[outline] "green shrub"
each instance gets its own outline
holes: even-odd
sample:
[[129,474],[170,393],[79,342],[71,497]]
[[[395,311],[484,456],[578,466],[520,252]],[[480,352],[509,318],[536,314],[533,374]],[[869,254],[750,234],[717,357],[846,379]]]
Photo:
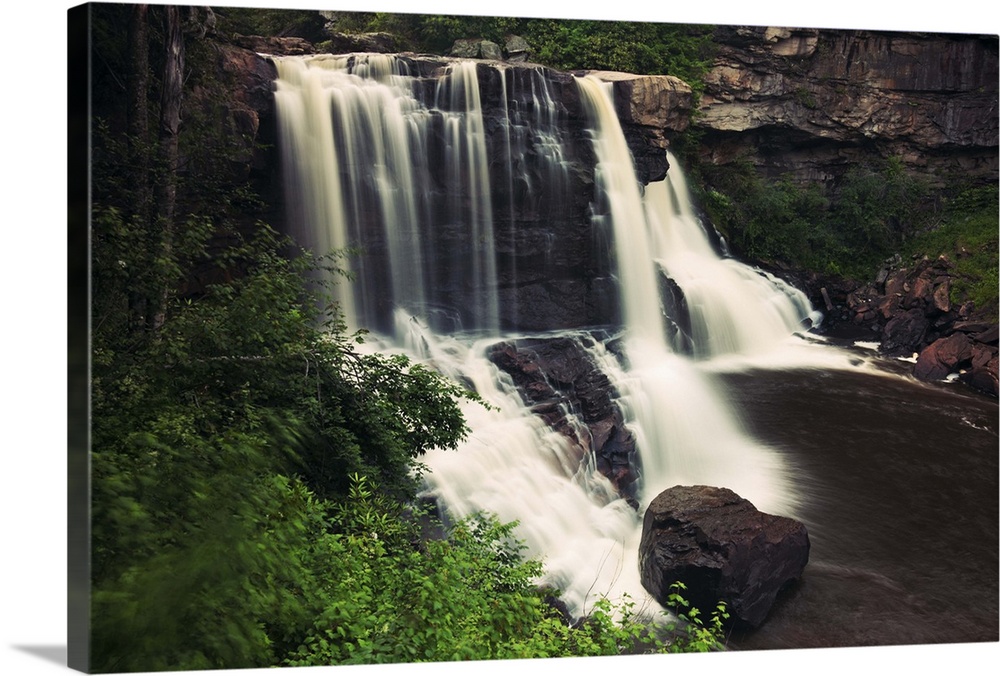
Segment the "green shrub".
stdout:
[[815,184],[796,184],[786,178],[767,179],[746,159],[723,166],[700,165],[695,167],[695,196],[713,224],[724,234],[737,255],[754,262],[783,265],[819,272],[839,274],[857,279],[872,278],[883,260],[900,249],[905,241],[929,222],[930,217],[926,208],[930,191],[922,182],[907,174],[898,158],[886,162],[854,167],[844,175],[838,184],[827,189]]
[[998,187],[994,185],[965,189],[945,202],[937,223],[912,237],[905,246],[904,253],[908,258],[926,256],[934,258],[945,254],[954,265],[952,273],[955,280],[951,292],[952,303],[958,305],[970,299],[985,316],[995,321],[998,313],[998,257],[1000,224],[998,224]]

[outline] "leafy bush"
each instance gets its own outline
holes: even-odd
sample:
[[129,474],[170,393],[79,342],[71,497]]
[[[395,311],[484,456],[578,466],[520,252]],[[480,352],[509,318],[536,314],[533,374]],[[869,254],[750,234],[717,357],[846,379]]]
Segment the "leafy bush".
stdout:
[[871,277],[885,258],[900,250],[905,240],[930,221],[926,206],[929,190],[925,185],[905,172],[899,159],[891,159],[883,163],[854,167],[844,175],[839,184],[826,189],[816,184],[800,185],[783,178],[769,179],[760,174],[748,161],[738,161],[726,166],[702,165],[694,169],[700,180],[694,181],[697,199],[714,225],[723,233],[737,254],[749,260],[863,279]]
[[411,471],[417,458],[429,449],[454,447],[467,431],[456,399],[464,395],[457,385],[403,359],[358,354],[334,312],[317,325],[315,296],[305,286],[310,256],[288,259],[278,254],[287,244],[262,224],[256,239],[212,258],[224,278],[196,297],[172,296],[164,325],[155,329],[131,319],[129,299],[133,275],[144,275],[145,252],[128,247],[130,227],[114,209],[98,209],[95,224],[92,409],[92,488],[93,670],[110,671],[266,666],[279,661],[285,641],[295,642],[322,607],[314,579],[326,576],[308,556],[310,543],[326,534],[327,501],[347,498],[351,471],[377,477],[386,491],[402,499],[414,496],[417,479]]
[[444,538],[417,542],[414,521],[396,518],[403,508],[380,501],[373,484],[355,476],[351,499],[339,507],[334,521],[340,527],[317,546],[317,569],[327,570],[324,609],[300,645],[284,662],[292,666],[612,655],[643,652],[688,652],[721,649],[723,606],[706,628],[694,612],[681,616],[682,630],[671,624],[672,636],[666,638],[635,611],[634,604],[627,598],[616,605],[604,597],[597,600],[587,618],[573,627],[544,599],[546,592],[535,586],[542,569],[540,561],[522,558],[523,545],[514,536],[515,523],[502,524],[491,515],[477,515],[450,526]]
[[998,258],[1000,225],[998,221],[998,187],[994,185],[965,189],[944,203],[938,224],[917,234],[907,242],[903,252],[907,257],[926,256],[934,258],[945,254],[954,264],[953,274],[955,281],[952,287],[952,302],[957,305],[969,300],[987,317],[995,321],[998,314]]

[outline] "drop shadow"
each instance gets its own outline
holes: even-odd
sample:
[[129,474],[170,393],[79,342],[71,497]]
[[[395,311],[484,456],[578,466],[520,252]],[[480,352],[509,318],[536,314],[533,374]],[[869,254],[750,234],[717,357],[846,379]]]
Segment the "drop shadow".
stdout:
[[68,647],[65,645],[13,645],[12,648],[62,666],[67,666],[68,654]]

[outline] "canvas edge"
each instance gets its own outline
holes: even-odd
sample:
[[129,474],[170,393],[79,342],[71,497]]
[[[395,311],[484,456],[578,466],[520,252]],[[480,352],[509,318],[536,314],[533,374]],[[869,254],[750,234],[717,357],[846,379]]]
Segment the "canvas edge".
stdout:
[[88,3],[67,9],[68,151],[67,183],[68,199],[68,279],[67,341],[68,355],[68,472],[67,651],[67,667],[89,673],[90,651],[90,437],[89,433],[90,377],[89,313],[90,301],[90,222],[90,66],[91,8]]

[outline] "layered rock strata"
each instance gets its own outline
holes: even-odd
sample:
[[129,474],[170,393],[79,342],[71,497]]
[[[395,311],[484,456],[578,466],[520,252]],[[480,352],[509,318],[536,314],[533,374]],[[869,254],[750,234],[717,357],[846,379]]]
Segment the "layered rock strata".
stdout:
[[720,27],[715,34],[720,49],[708,74],[695,128],[701,131],[701,152],[705,160],[718,164],[744,158],[772,176],[784,175],[800,182],[835,181],[849,167],[875,155],[900,158],[910,171],[917,172],[942,185],[951,176],[996,180],[998,169],[998,42],[996,36],[765,27]]

